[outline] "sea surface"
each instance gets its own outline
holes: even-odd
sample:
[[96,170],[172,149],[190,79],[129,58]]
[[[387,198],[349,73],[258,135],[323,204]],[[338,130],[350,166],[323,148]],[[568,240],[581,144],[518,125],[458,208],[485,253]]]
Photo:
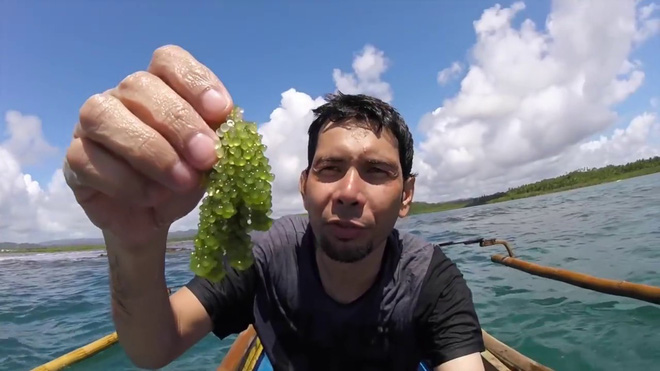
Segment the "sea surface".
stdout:
[[[647,176],[555,194],[497,204],[415,216],[402,220],[398,226],[437,242],[480,237],[505,239],[512,243],[518,257],[535,263],[563,268],[602,277],[660,286],[660,173]],[[660,366],[660,306],[633,299],[603,294],[535,276],[490,261],[491,254],[505,254],[502,246],[459,245],[442,248],[458,265],[469,282],[482,325],[489,333],[526,355],[556,370],[657,370]],[[96,252],[39,254],[19,257],[0,257],[0,370],[28,370],[114,331],[109,312],[107,261]],[[215,370],[234,339],[220,340],[210,335],[169,366],[165,370]],[[135,370],[120,346],[115,346],[69,368],[73,370]],[[171,253],[167,259],[167,282],[172,287],[182,286],[191,278],[187,253]]]

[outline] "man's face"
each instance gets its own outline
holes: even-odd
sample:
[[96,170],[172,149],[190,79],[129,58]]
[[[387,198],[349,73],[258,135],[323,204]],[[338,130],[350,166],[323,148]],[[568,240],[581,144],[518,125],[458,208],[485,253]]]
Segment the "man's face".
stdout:
[[315,154],[309,172],[301,175],[300,189],[310,222],[318,243],[325,253],[334,260],[345,262],[355,262],[365,257],[376,248],[382,246],[395,224],[398,218],[407,215],[412,199],[415,178],[410,178],[404,184],[396,137],[388,130],[382,130],[379,136],[365,126],[346,125],[330,123],[321,128]]

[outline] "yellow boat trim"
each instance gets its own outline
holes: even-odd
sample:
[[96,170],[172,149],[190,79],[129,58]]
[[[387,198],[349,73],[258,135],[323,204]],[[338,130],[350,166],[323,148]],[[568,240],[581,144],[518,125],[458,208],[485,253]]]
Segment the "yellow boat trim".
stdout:
[[258,336],[255,340],[255,345],[251,349],[248,355],[244,366],[242,371],[253,371],[256,363],[260,356],[263,350],[263,346]]
[[47,363],[33,369],[32,371],[53,371],[62,369],[89,357],[109,347],[118,341],[118,337],[116,332],[115,332],[68,353]]
[[[118,335],[116,331],[112,333],[83,346],[46,363],[32,369],[31,371],[56,371],[61,370],[73,364],[88,358],[118,343]],[[169,287],[167,289],[168,295],[171,295],[173,288]]]

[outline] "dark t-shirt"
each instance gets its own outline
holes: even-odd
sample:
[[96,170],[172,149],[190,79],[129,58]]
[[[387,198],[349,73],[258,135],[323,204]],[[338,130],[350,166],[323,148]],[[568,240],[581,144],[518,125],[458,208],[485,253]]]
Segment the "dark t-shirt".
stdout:
[[460,356],[484,350],[480,325],[473,305],[471,292],[456,266],[442,251],[412,234],[393,230],[388,239],[380,273],[372,287],[358,299],[348,304],[337,303],[324,292],[314,257],[313,233],[305,216],[288,216],[276,220],[270,230],[252,234],[255,265],[242,272],[233,270],[218,284],[199,277],[193,278],[186,286],[196,295],[212,318],[214,334],[220,338],[240,332],[253,324],[264,346],[264,350],[276,370],[415,370],[421,360],[427,360],[433,367]]

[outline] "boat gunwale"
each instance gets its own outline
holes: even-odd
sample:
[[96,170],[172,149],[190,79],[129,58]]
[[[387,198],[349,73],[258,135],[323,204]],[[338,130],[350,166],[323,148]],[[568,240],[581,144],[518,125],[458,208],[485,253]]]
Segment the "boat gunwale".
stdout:
[[[486,350],[480,353],[486,371],[510,371],[514,370],[525,371],[552,371],[552,369],[539,363],[517,351],[494,337],[482,329],[482,334]],[[251,324],[245,330],[238,334],[227,354],[221,362],[216,371],[238,371],[243,369],[251,348],[258,339],[256,331]]]

